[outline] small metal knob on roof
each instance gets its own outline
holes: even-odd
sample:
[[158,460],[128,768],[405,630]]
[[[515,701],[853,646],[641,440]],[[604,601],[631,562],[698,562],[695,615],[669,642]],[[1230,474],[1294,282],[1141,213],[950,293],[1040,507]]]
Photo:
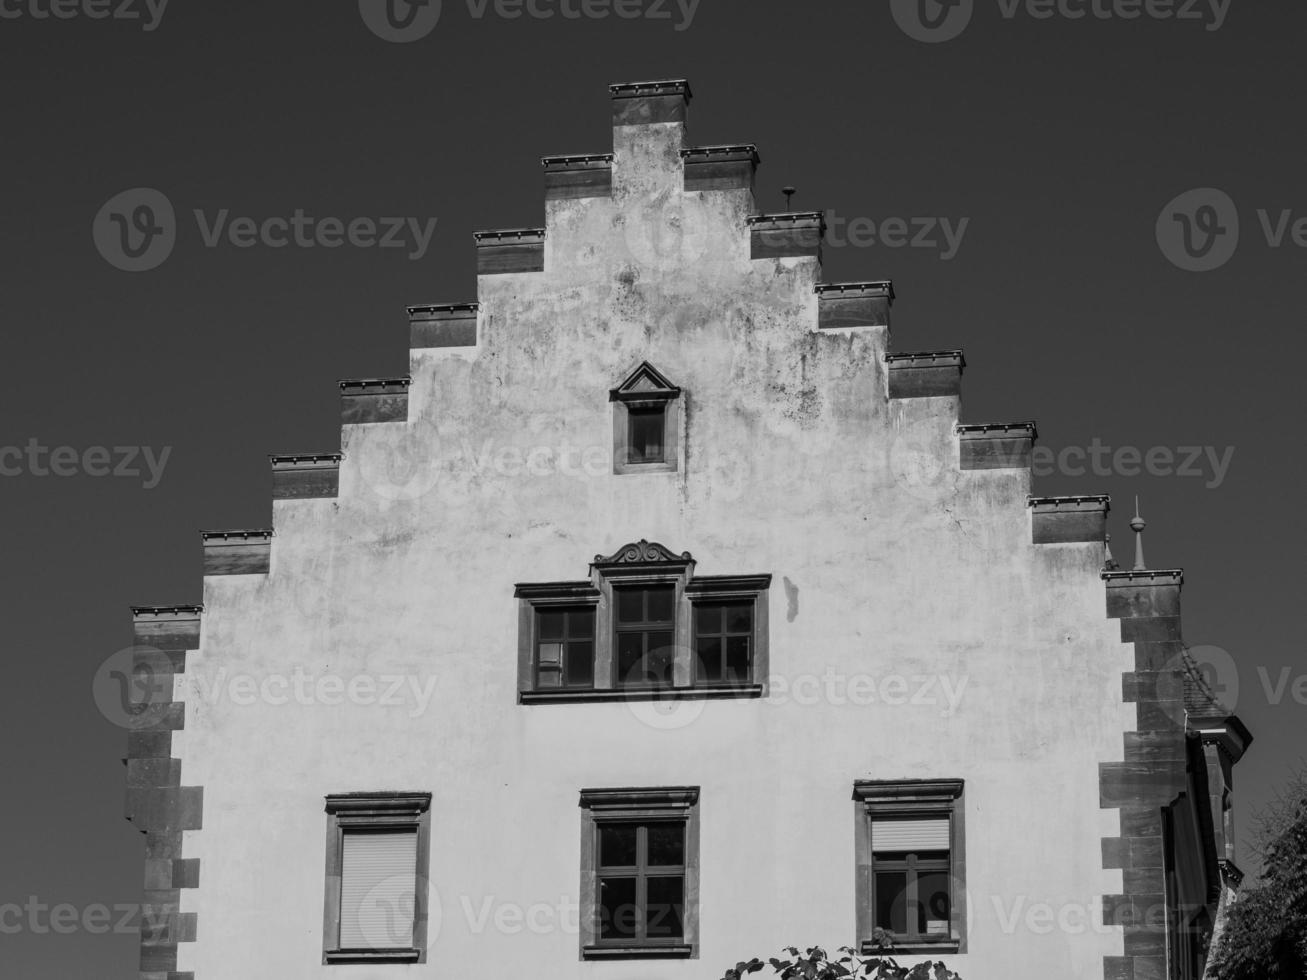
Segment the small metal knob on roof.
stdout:
[[792,210],[791,200],[796,191],[796,187],[792,186],[786,186],[781,189],[786,198],[786,207],[787,211]]

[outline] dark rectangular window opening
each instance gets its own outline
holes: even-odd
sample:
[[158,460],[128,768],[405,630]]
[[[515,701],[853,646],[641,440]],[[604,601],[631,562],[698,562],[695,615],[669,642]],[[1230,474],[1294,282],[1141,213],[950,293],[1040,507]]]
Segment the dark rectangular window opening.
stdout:
[[752,678],[754,607],[753,601],[715,603],[699,603],[694,606],[695,684],[723,683],[732,684],[749,684]]
[[597,893],[595,906],[597,918],[595,933],[597,944],[617,947],[671,945],[683,944],[686,867],[686,822],[682,820],[606,821],[597,823],[598,853],[596,867]]
[[670,687],[674,685],[675,586],[668,585],[615,589],[615,682],[618,687]]
[[950,934],[950,869],[948,852],[893,852],[875,854],[874,886],[875,926],[891,933],[897,942],[912,943],[930,942],[948,938]]
[[536,689],[590,689],[594,684],[595,646],[595,610],[593,606],[580,607],[542,608],[536,612]]
[[666,409],[663,405],[638,407],[633,405],[628,407],[628,463],[660,463],[665,461],[665,431]]

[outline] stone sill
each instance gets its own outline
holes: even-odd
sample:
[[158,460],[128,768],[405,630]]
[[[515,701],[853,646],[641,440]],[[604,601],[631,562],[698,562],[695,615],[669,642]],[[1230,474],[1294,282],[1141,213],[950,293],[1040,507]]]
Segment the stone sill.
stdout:
[[519,692],[518,701],[524,705],[564,703],[600,703],[626,701],[637,702],[668,700],[753,699],[763,697],[763,685],[759,684],[744,685],[705,685],[681,688],[564,689],[551,689]]
[[694,951],[690,944],[663,944],[665,945],[617,946],[586,945],[582,949],[582,959],[629,958],[692,958]]
[[887,949],[866,941],[862,942],[860,946],[861,955],[895,956],[904,954],[913,955],[947,955],[960,953],[960,943],[958,939],[949,938],[937,940],[895,942],[894,947]]
[[337,950],[324,952],[323,964],[396,963],[419,963],[423,952],[417,949],[409,949],[379,950]]

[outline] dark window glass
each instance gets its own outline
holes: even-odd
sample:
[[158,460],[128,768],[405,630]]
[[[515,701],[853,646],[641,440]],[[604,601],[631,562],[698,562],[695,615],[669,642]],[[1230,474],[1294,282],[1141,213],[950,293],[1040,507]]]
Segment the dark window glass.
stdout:
[[950,935],[951,888],[948,851],[913,853],[877,852],[874,857],[875,924],[901,938],[912,939]]
[[695,607],[695,642],[697,673],[696,683],[749,683],[752,671],[753,603],[703,603]]
[[900,936],[907,934],[907,872],[890,872],[886,871],[875,874],[876,906],[876,925]]
[[617,620],[615,629],[617,684],[635,686],[670,686],[674,681],[673,666],[675,657],[674,636],[674,611],[675,589],[671,586],[616,589]]
[[684,845],[685,827],[684,823],[672,821],[647,825],[649,847],[648,862],[650,866],[678,866],[684,863]]
[[949,883],[947,873],[931,872],[919,875],[917,880],[918,902],[918,932],[923,935],[947,935],[949,931]]
[[598,940],[618,945],[681,941],[684,935],[685,849],[685,822],[681,820],[599,823],[597,827],[599,852],[598,883]]
[[663,407],[632,407],[628,408],[629,427],[628,436],[628,462],[637,463],[664,462],[664,443],[665,411]]
[[588,688],[593,686],[594,662],[594,628],[595,616],[593,607],[538,610],[537,615],[536,682],[538,689],[566,687]]
[[637,846],[638,824],[613,823],[599,825],[600,845],[600,868],[633,867],[637,864]]
[[683,935],[683,900],[684,880],[683,876],[658,876],[647,879],[646,934],[648,939],[679,940]]
[[599,895],[600,923],[599,936],[601,940],[632,940],[637,938],[638,933],[643,925],[641,911],[637,898],[637,877],[601,877],[599,884]]

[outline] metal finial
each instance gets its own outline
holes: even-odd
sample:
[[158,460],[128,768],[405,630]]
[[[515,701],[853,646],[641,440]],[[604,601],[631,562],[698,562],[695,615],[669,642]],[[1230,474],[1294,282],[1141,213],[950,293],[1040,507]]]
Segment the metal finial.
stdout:
[[1146,570],[1147,566],[1145,562],[1143,547],[1143,532],[1147,523],[1140,517],[1138,496],[1135,500],[1135,515],[1130,522],[1130,526],[1136,535],[1135,561],[1134,570],[1139,571]]
[[786,207],[787,211],[791,210],[791,200],[796,191],[796,187],[792,186],[784,186],[782,191],[786,198]]

